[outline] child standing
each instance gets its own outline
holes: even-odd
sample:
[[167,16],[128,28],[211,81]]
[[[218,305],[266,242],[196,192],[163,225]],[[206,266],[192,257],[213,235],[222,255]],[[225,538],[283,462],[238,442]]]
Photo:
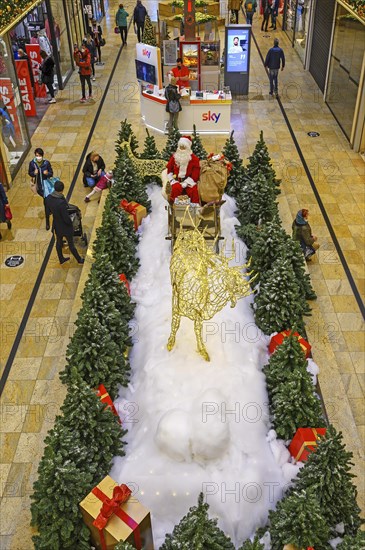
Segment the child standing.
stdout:
[[[113,172],[111,171],[107,171],[105,175],[101,176],[101,177],[92,190],[85,198],[83,201],[87,203],[90,202],[90,199],[96,192],[99,196],[103,190],[107,188],[110,188],[113,182]],[[100,200],[100,195],[99,198]]]

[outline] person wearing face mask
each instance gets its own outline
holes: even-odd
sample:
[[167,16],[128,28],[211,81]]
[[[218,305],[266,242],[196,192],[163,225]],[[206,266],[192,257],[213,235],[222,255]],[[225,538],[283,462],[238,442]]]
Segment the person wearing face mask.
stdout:
[[45,199],[47,195],[47,190],[44,184],[44,181],[53,176],[53,170],[50,162],[44,158],[44,151],[40,148],[36,148],[34,152],[35,156],[33,160],[30,161],[29,165],[28,174],[32,179],[32,183],[35,185],[36,193],[43,198],[44,202],[46,225],[46,230],[50,230],[50,212],[46,204]]
[[176,86],[179,87],[185,87],[189,86],[189,75],[190,71],[187,67],[183,65],[183,61],[181,57],[180,57],[176,59],[177,65],[177,66],[172,69],[169,74],[175,77],[176,79]]
[[101,63],[101,47],[103,39],[102,34],[102,30],[101,26],[97,24],[97,22],[94,18],[89,29],[89,33],[94,41],[98,52],[98,63]]
[[82,103],[86,102],[85,88],[86,86],[86,81],[88,85],[89,96],[88,98],[89,100],[93,99],[92,92],[91,76],[92,72],[90,51],[86,48],[85,44],[82,44],[81,49],[75,48],[74,53],[74,59],[76,64],[79,68],[79,73],[81,85],[82,92],[82,96],[80,100],[81,104]]

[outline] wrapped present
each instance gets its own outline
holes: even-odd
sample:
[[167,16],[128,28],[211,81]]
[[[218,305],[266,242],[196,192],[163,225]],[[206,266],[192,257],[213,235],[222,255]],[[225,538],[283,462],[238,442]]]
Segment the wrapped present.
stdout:
[[127,485],[123,484],[119,486],[110,476],[106,476],[80,504],[82,514],[85,524],[90,528],[93,545],[99,550],[113,550],[116,544],[121,541],[129,543],[138,550],[154,550],[151,524],[150,513],[136,498],[131,496],[132,492]]
[[124,209],[130,216],[134,224],[135,231],[137,230],[142,221],[143,218],[147,216],[147,212],[146,208],[138,203],[133,201],[129,202],[125,199],[122,199],[120,203],[119,207]]
[[119,275],[119,280],[123,283],[125,284],[127,290],[129,295],[130,295],[130,286],[128,281],[124,273],[120,274]]
[[117,411],[111,398],[104,385],[100,384],[97,389],[97,394],[100,398],[101,402],[107,405],[118,418],[120,423],[120,419]]
[[324,436],[326,432],[326,428],[298,428],[288,448],[289,452],[294,458],[296,462],[300,461],[303,462],[307,460],[308,456],[316,447],[321,436]]
[[[273,336],[270,341],[269,348],[269,353],[272,354],[276,350],[277,346],[281,345],[286,337],[290,335],[291,331],[289,330],[285,330]],[[301,347],[307,359],[309,357],[311,349],[311,345],[297,332],[293,332],[294,336],[296,336]]]

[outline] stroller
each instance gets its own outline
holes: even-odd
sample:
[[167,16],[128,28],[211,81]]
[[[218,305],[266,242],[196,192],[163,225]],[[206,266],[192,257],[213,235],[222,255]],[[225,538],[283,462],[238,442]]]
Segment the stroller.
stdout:
[[68,204],[68,213],[71,219],[73,226],[73,235],[76,237],[80,237],[83,242],[86,247],[88,243],[87,234],[83,232],[82,221],[82,217],[80,209],[76,205]]

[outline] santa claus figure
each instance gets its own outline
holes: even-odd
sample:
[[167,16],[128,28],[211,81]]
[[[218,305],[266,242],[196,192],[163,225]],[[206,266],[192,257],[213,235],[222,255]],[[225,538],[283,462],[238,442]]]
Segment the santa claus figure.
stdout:
[[167,178],[171,185],[171,191],[170,200],[173,204],[176,197],[187,193],[192,203],[199,204],[199,197],[197,185],[200,174],[200,162],[198,157],[191,152],[192,142],[190,136],[182,136],[178,142],[178,149],[171,157],[167,165]]

